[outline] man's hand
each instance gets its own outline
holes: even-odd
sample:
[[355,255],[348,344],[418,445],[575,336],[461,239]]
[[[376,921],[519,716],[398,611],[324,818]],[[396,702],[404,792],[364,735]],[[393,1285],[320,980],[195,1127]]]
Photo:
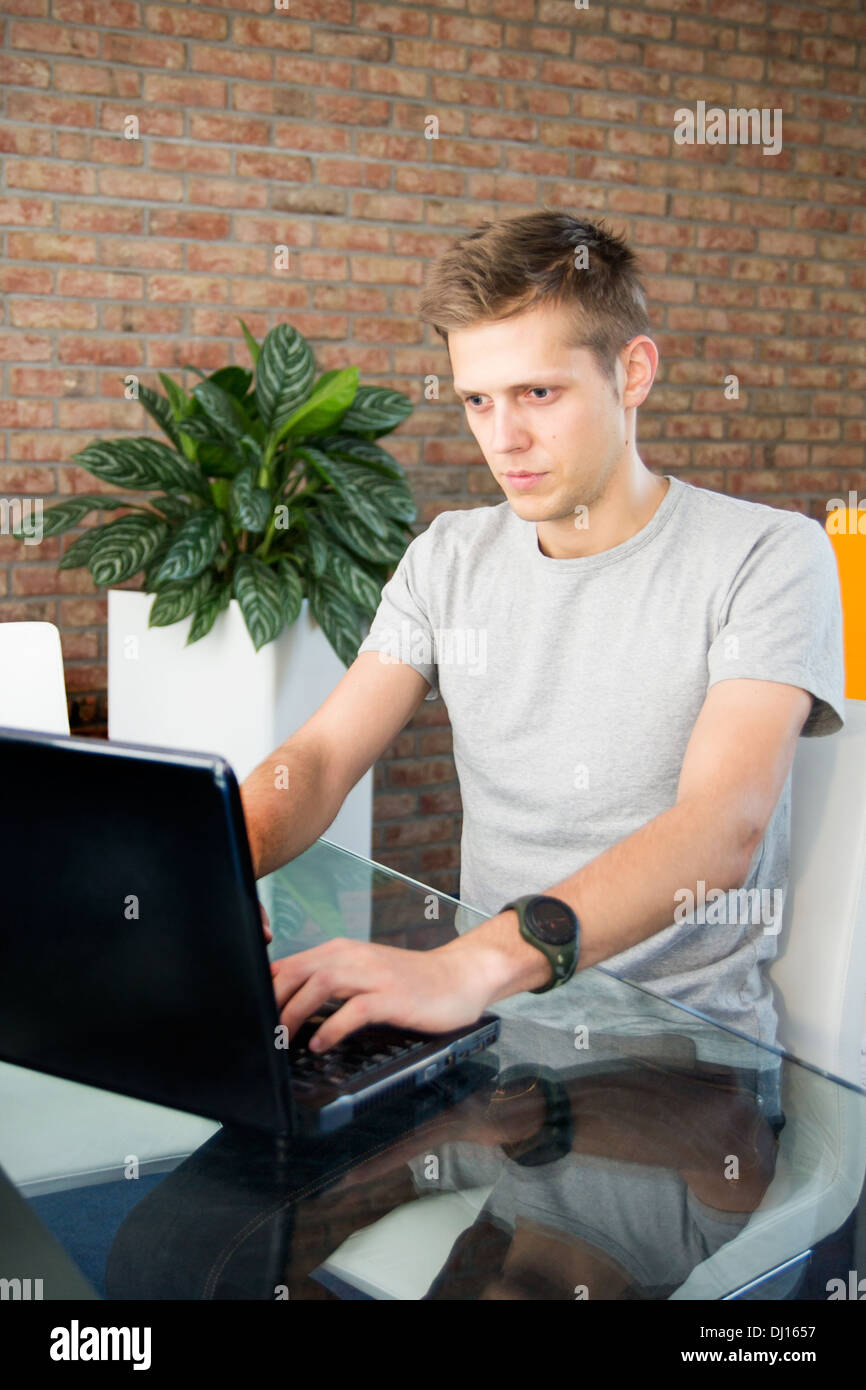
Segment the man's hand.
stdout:
[[327,1049],[364,1024],[384,1022],[421,1031],[445,1032],[476,1021],[493,997],[490,973],[464,955],[454,956],[455,943],[423,952],[341,938],[337,938],[270,964],[280,1021],[287,1027],[291,1040],[302,1023],[328,1000],[346,1000],[317,1030],[309,1045],[315,1051]]

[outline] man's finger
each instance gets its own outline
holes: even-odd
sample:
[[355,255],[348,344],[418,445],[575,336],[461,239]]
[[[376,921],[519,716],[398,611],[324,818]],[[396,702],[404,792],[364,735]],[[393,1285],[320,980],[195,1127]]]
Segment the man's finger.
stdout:
[[335,989],[329,977],[318,972],[311,975],[307,981],[295,992],[280,1013],[280,1023],[287,1028],[290,1042],[293,1040],[303,1023],[329,1000],[335,997]]
[[[323,1051],[334,1046],[350,1034],[366,1024],[389,1021],[400,1008],[399,1000],[385,994],[372,991],[365,993],[356,993],[327,1018],[310,1040],[310,1048],[315,1051]],[[331,997],[335,991],[330,990]]]
[[270,943],[273,939],[273,934],[270,927],[268,915],[263,904],[260,903],[260,908],[265,938],[266,942]]
[[283,1009],[287,1002],[324,963],[328,956],[326,944],[298,952],[271,963],[271,969],[278,1011]]

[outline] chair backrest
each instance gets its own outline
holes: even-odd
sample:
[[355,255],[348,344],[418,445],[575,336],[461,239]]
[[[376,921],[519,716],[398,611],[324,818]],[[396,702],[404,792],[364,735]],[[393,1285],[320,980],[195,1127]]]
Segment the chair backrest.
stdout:
[[835,735],[800,739],[792,770],[791,840],[790,872],[777,958],[770,967],[779,1018],[779,1044],[801,1059],[862,1085],[860,1070],[866,996],[866,701],[848,699],[845,703],[845,728]]
[[70,728],[59,629],[49,622],[0,622],[0,727],[69,734]]

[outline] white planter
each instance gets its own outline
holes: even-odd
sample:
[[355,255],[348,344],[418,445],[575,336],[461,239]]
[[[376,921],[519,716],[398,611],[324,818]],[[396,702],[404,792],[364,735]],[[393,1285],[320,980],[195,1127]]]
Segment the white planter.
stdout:
[[[131,590],[108,589],[108,739],[222,755],[229,761],[239,782],[314,713],[346,671],[312,614],[306,597],[296,622],[256,653],[236,599],[220,614],[210,632],[190,647],[184,646],[192,618],[162,628],[146,626],[154,595]],[[371,852],[373,772],[371,768],[353,788],[325,835],[329,840],[369,859]]]

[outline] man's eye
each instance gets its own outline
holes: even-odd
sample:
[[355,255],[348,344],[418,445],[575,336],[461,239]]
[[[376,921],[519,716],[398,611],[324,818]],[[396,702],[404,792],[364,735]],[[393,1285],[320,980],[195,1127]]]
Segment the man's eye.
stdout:
[[[464,403],[469,404],[475,401],[479,401],[482,399],[478,394],[473,396],[468,396],[464,398]],[[529,388],[530,392],[540,392],[545,393],[545,396],[550,394],[551,388]]]

